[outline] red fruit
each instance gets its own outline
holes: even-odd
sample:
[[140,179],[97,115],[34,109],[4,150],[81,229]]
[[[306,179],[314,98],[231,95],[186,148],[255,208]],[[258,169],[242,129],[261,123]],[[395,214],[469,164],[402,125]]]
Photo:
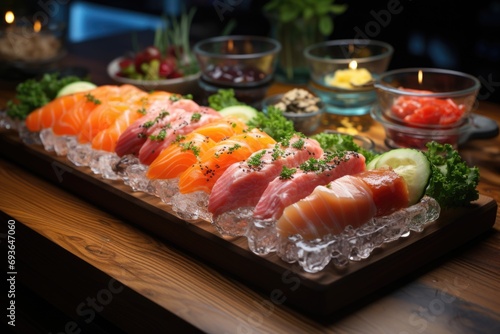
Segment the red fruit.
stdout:
[[123,59],[119,62],[119,65],[120,69],[124,69],[130,66],[131,65],[132,65],[135,63],[131,60],[133,59],[125,58]]
[[176,64],[175,59],[174,59],[170,57],[163,59],[160,64],[159,72],[159,76],[163,78],[169,78],[176,69]]

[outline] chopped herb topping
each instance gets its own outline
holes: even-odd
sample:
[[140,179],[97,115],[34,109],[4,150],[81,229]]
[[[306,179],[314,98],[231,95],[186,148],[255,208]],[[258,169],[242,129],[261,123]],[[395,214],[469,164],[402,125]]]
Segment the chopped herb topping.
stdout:
[[198,122],[201,118],[202,115],[199,113],[194,113],[191,118],[191,121],[194,122]]
[[162,128],[158,134],[159,135],[150,135],[149,139],[156,141],[163,141],[165,138],[167,133],[165,128]]
[[266,150],[264,149],[254,154],[248,159],[247,164],[251,167],[260,167],[262,163],[261,158],[266,154]]
[[284,154],[284,152],[281,148],[280,150],[279,144],[276,144],[275,148],[273,148],[272,158],[273,160],[277,160],[281,158]]
[[186,136],[182,135],[177,135],[174,141],[172,142],[175,143],[181,143],[184,139],[185,141]]
[[91,102],[97,105],[101,104],[101,101],[99,100],[94,96],[90,93],[86,94],[85,96],[89,102]]
[[140,108],[136,111],[139,113],[143,115],[146,115],[147,113],[146,108],[144,107]]
[[285,166],[283,166],[282,170],[279,177],[282,180],[290,179],[293,178],[293,174],[295,174],[296,170],[296,168],[289,168]]
[[295,142],[291,145],[292,147],[300,150],[304,148],[305,142],[303,138],[301,138]]
[[184,152],[189,150],[192,151],[195,156],[198,157],[200,153],[200,148],[195,145],[193,141],[190,141],[186,143],[180,143],[179,146],[181,147],[181,151]]
[[235,151],[240,148],[241,148],[241,145],[239,144],[235,144],[233,147],[229,148],[228,152],[231,153]]
[[142,127],[145,128],[149,128],[155,124],[155,121],[153,120],[149,121],[148,121],[142,124]]

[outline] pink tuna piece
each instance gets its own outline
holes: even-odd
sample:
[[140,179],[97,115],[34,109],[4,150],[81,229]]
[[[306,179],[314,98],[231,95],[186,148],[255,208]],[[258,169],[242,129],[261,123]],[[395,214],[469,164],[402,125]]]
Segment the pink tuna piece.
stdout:
[[285,147],[279,143],[274,147],[269,149],[258,151],[245,161],[231,165],[217,181],[212,189],[209,199],[208,211],[212,213],[214,218],[223,213],[241,207],[252,207],[256,205],[269,183],[273,180],[281,173],[283,166],[289,167],[296,167],[310,158],[318,158],[322,156],[323,152],[319,144],[316,140],[294,136]]
[[348,152],[341,158],[335,157],[334,159],[326,157],[325,161],[329,162],[316,164],[319,170],[313,171],[307,170],[315,168],[307,168],[300,169],[289,178],[285,179],[277,178],[270,182],[260,199],[254,210],[254,217],[261,220],[270,219],[276,220],[281,217],[285,208],[311,194],[316,187],[321,185],[325,185],[338,178],[347,175],[353,175],[366,170],[365,159],[363,155],[353,152]]

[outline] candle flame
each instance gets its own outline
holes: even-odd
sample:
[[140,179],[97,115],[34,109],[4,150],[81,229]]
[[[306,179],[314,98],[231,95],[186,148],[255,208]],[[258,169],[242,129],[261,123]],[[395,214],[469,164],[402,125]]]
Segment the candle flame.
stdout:
[[421,84],[422,84],[423,78],[423,73],[420,69],[418,72],[418,83]]
[[353,60],[349,63],[348,67],[353,70],[357,69],[357,62],[354,60]]
[[7,11],[5,14],[5,21],[9,24],[13,23],[15,19],[15,16],[13,12],[11,11]]
[[233,51],[234,47],[234,45],[233,40],[228,40],[227,47],[228,51],[231,52]]
[[34,32],[39,32],[41,29],[41,24],[39,20],[36,20],[34,23],[33,28]]

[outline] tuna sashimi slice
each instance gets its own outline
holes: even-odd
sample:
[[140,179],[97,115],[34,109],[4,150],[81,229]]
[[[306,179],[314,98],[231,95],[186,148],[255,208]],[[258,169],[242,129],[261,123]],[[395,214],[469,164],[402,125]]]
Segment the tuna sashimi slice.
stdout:
[[319,186],[307,197],[291,205],[286,207],[276,226],[278,233],[284,237],[300,234],[306,240],[321,238],[328,234],[341,234],[348,225],[357,228],[366,223],[375,216],[386,215],[408,206],[409,200],[407,186],[403,178],[391,169],[381,169],[361,172],[355,175],[346,175],[331,182],[326,186]]
[[365,160],[363,155],[353,152],[348,152],[343,157],[326,156],[321,160],[311,160],[289,178],[283,178],[277,177],[268,185],[261,197],[254,210],[254,218],[260,220],[271,219],[275,220],[279,219],[286,207],[310,195],[317,186],[325,185],[338,178],[347,175],[353,175],[362,172],[366,169]]
[[177,116],[168,111],[169,107],[172,103],[169,93],[164,95],[157,97],[149,104],[145,111],[145,115],[134,122],[121,133],[115,146],[115,151],[118,156],[133,155],[138,155],[140,149],[146,141],[152,127],[157,123],[167,118],[171,118]]
[[309,159],[314,157],[318,158],[322,156],[323,152],[319,144],[316,140],[295,136],[285,143],[277,143],[274,147],[259,151],[253,154],[246,160],[230,166],[215,183],[209,198],[208,211],[212,213],[214,220],[219,215],[225,212],[242,207],[254,207],[258,202],[269,183],[273,180],[281,173],[283,166],[290,167],[295,167]]
[[[196,110],[186,110],[176,108],[174,113],[179,115],[169,123],[156,129],[147,139],[139,151],[139,159],[142,164],[148,165],[152,163],[164,149],[168,147],[179,135],[185,135],[202,126],[211,122],[222,118],[222,115],[213,109],[206,107],[200,107]],[[174,106],[173,104],[171,110]]]

